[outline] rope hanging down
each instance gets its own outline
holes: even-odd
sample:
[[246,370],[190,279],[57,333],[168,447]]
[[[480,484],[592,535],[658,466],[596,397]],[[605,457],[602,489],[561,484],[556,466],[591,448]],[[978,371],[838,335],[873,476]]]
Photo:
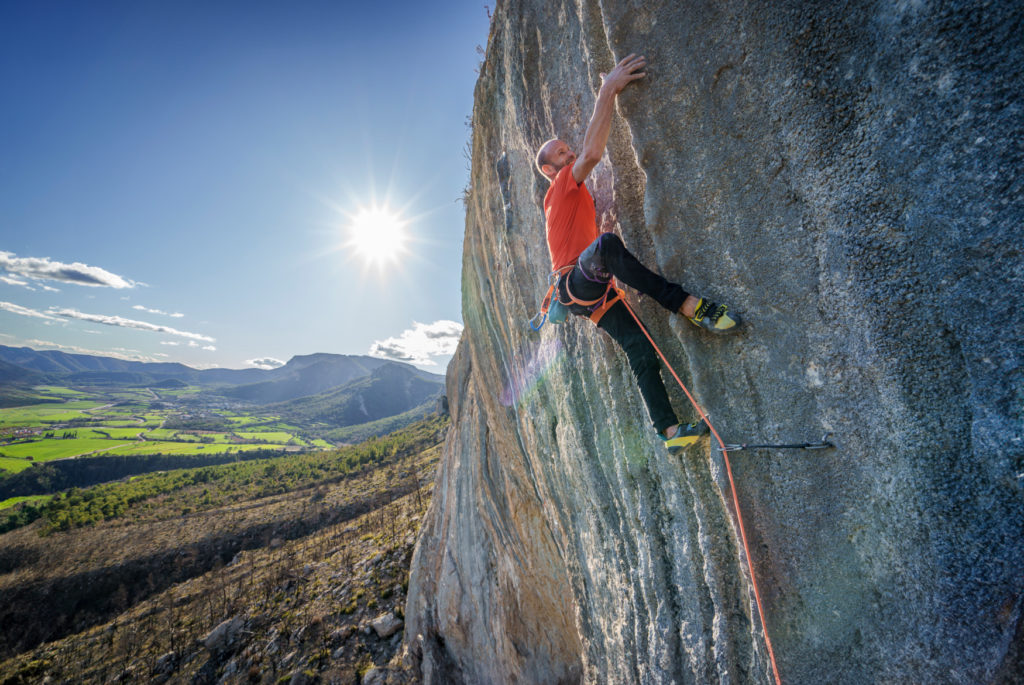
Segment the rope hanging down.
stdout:
[[747,566],[762,628],[765,642],[774,678],[776,685],[782,685],[767,627],[759,590],[751,561],[751,556],[729,459],[727,447],[708,419],[708,415],[700,406],[681,380],[669,362],[625,298],[621,300],[657,353],[702,419],[708,426],[717,441],[726,469],[738,526],[743,547]]

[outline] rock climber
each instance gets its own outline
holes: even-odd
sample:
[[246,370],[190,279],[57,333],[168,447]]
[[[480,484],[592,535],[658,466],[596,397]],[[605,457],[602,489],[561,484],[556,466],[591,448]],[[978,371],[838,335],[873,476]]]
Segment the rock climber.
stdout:
[[[642,293],[649,295],[669,311],[681,314],[697,326],[718,334],[734,332],[740,324],[740,318],[727,307],[688,293],[679,285],[668,281],[644,266],[628,250],[614,232],[599,233],[594,202],[584,182],[603,156],[608,140],[616,96],[630,83],[644,77],[645,57],[631,54],[619,62],[607,75],[601,73],[602,81],[579,158],[564,141],[553,139],[545,142],[536,153],[537,169],[552,182],[544,200],[547,239],[553,271],[559,273],[555,293],[571,314],[591,317],[593,311],[604,303],[612,277]],[[672,454],[693,443],[709,430],[703,421],[681,426],[669,401],[656,352],[620,298],[610,306],[596,322],[623,348],[656,430]]]

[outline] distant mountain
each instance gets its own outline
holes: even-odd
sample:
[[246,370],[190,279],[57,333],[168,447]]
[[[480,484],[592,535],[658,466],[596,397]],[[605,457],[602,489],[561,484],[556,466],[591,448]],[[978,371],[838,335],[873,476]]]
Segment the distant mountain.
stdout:
[[[139,362],[108,357],[68,353],[51,350],[39,351],[24,347],[0,346],[0,362],[37,374],[36,382],[44,381],[89,385],[156,385],[168,380],[176,380],[184,383],[208,386],[225,385],[239,386],[238,391],[228,396],[255,402],[275,402],[318,393],[368,374],[387,361],[366,356],[327,354],[296,355],[286,365],[273,369],[227,369],[221,368],[198,370],[179,363]],[[15,373],[7,367],[0,367],[0,377]]]
[[322,433],[321,437],[335,444],[357,444],[373,437],[380,436],[393,432],[435,413],[444,415],[446,412],[441,411],[441,401],[435,397],[403,413],[363,423],[328,430]]
[[42,377],[36,372],[0,359],[0,383],[13,384],[38,383]]
[[187,384],[178,379],[170,378],[153,384],[154,387],[168,389],[177,389],[187,387]]
[[187,378],[199,372],[195,369],[176,363],[149,363],[128,361],[107,357],[68,353],[52,350],[39,351],[24,347],[17,348],[0,345],[0,360],[22,368],[53,376],[63,376],[79,373],[90,373],[119,372],[142,373],[161,378],[174,377]]
[[444,377],[424,372],[406,364],[388,361],[382,364],[367,376],[354,380],[343,386],[320,394],[268,406],[268,410],[279,414],[288,420],[304,424],[321,423],[336,427],[353,426],[400,414],[415,408],[427,401],[440,396],[444,390]]
[[14,365],[4,361],[0,360],[0,407],[18,406],[35,402],[39,399],[37,394],[31,391],[31,386],[46,382],[46,378],[37,372]]
[[241,385],[219,391],[218,394],[237,399],[260,403],[280,402],[321,393],[345,384],[355,379],[365,377],[383,365],[393,363],[382,359],[369,357],[351,357],[321,353],[317,354],[293,357],[286,365],[272,371],[272,377],[260,382]]

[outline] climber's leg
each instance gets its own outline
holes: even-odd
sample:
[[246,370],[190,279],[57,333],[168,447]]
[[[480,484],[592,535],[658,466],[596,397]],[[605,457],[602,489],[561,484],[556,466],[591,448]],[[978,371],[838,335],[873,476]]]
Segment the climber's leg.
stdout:
[[628,251],[619,237],[612,233],[604,233],[581,253],[577,269],[572,272],[572,288],[576,291],[577,281],[584,279],[605,283],[612,275],[635,289],[652,297],[668,310],[685,315],[693,324],[715,333],[726,333],[735,331],[741,323],[740,317],[728,307],[688,293],[678,285],[649,270]]
[[678,423],[666,391],[661,375],[659,361],[652,346],[624,305],[621,301],[613,305],[600,320],[598,326],[607,332],[623,349],[655,429],[660,433]]
[[[591,280],[607,282],[612,275],[623,283],[654,298],[659,304],[673,312],[678,312],[689,295],[680,285],[670,282],[650,270],[637,260],[626,248],[619,236],[613,233],[604,233],[581,253],[578,262],[583,277]],[[576,277],[571,284],[575,293]],[[575,270],[573,276],[577,275]]]

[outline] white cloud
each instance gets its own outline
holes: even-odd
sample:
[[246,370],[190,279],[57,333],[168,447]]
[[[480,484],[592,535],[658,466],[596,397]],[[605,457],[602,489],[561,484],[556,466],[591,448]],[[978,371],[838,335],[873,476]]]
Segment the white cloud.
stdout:
[[266,370],[277,368],[284,365],[286,363],[275,358],[266,357],[254,359],[246,360],[244,364]]
[[161,341],[160,343],[161,345],[172,346],[179,346],[181,343],[177,341]]
[[133,349],[129,348],[120,347],[111,348],[115,351],[120,352],[126,354],[130,354],[141,355],[142,353],[138,350]]
[[212,351],[216,351],[216,347],[212,345],[208,345],[202,347],[203,350]]
[[19,286],[33,291],[36,289],[30,285],[25,281],[14,277],[8,276],[0,276],[0,281],[9,285]]
[[54,321],[57,319],[49,314],[8,302],[0,301],[0,310],[4,310],[15,314]]
[[40,258],[32,257],[17,257],[12,252],[0,251],[0,267],[17,277],[40,280],[53,280],[93,287],[131,288],[141,284],[98,267],[88,265],[79,262],[67,263],[52,260],[47,257]]
[[44,291],[51,292],[61,292],[60,289],[43,284],[36,284],[36,286],[31,285],[26,281],[13,276],[0,275],[0,281],[9,285],[19,286],[31,291],[35,291],[40,288]]
[[172,313],[166,312],[158,309],[154,309],[148,308],[142,305],[134,305],[132,309],[143,311],[148,313],[161,315],[168,316],[174,318],[180,318],[184,317],[184,314],[178,312]]
[[200,334],[180,330],[166,326],[115,316],[92,314],[80,312],[76,310],[66,308],[62,309],[52,308],[48,313],[63,317],[88,321],[106,325],[159,332],[190,339],[190,345],[194,346],[195,340],[211,343],[215,342],[214,338]]
[[436,365],[432,357],[451,355],[455,350],[463,328],[462,324],[448,320],[440,320],[429,324],[414,322],[412,328],[405,330],[398,336],[374,342],[369,351],[370,356],[407,362],[420,365]]

